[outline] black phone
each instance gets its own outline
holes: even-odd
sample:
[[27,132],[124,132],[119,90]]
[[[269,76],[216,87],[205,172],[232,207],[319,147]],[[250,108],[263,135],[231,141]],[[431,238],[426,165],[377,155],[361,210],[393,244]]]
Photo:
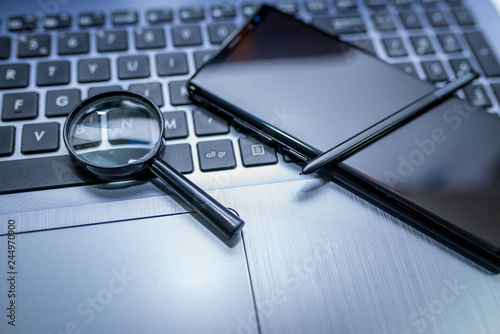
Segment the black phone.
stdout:
[[[283,149],[305,161],[355,137],[371,126],[434,90],[435,86],[410,75],[354,46],[270,7],[264,5],[243,27],[232,35],[211,58],[188,82],[187,88],[191,98],[196,102],[231,119],[236,125],[252,130],[265,139],[279,144]],[[458,99],[452,98],[357,152],[340,163],[330,165],[328,170],[337,180],[352,190],[445,243],[494,272],[500,269],[500,204],[500,173],[500,122],[497,118]]]

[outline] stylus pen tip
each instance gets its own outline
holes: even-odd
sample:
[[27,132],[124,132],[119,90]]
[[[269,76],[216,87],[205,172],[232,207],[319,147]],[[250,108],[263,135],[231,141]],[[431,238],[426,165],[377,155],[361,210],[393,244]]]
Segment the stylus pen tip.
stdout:
[[303,169],[299,174],[299,175],[303,175],[304,174]]

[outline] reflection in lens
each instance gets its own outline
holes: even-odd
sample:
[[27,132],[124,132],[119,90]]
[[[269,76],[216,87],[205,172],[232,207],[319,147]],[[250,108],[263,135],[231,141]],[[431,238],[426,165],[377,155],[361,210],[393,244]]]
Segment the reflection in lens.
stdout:
[[145,156],[156,145],[160,138],[160,129],[161,121],[155,111],[150,106],[140,99],[130,96],[119,96],[115,97],[106,97],[94,101],[80,111],[74,118],[69,129],[68,140],[71,147],[80,158],[92,164],[101,166],[112,167],[126,165]]

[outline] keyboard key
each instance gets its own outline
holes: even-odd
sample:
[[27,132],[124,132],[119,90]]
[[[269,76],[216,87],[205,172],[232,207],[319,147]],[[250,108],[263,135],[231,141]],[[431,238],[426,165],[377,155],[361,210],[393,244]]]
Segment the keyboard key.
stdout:
[[413,0],[392,0],[392,3],[396,6],[406,6],[411,5],[412,1]]
[[169,144],[165,145],[161,158],[176,170],[181,173],[192,173],[194,170],[193,161],[191,151],[191,146],[186,143],[181,144]]
[[492,88],[495,95],[498,101],[500,101],[500,84],[491,84],[491,88]]
[[50,55],[50,36],[45,34],[37,34],[35,35],[23,35],[19,36],[18,41],[18,58],[39,57],[44,57]]
[[59,123],[55,122],[47,123],[27,124],[23,126],[22,134],[21,151],[24,154],[29,154],[51,152],[57,151],[59,148]]
[[52,15],[48,15],[44,17],[42,25],[43,25],[44,29],[58,29],[69,28],[71,25],[72,19],[71,21],[71,16],[67,13],[59,13]]
[[173,19],[173,15],[172,10],[168,9],[156,9],[152,10],[149,10],[146,15],[148,22],[152,24],[157,23],[164,23],[171,22]]
[[119,79],[128,79],[145,78],[150,76],[149,65],[149,60],[147,56],[143,55],[139,56],[134,56],[118,57],[118,75]]
[[420,0],[419,2],[423,5],[435,5],[437,2],[437,0]]
[[136,48],[140,50],[145,49],[165,48],[166,44],[165,37],[165,33],[163,28],[137,28],[135,31],[135,42]]
[[84,54],[89,52],[89,34],[85,32],[76,32],[74,33],[62,33],[58,34],[58,54],[61,55]]
[[239,139],[239,143],[243,166],[247,167],[260,166],[265,165],[276,164],[278,161],[275,148],[274,148],[264,144],[255,138],[251,137],[244,137]]
[[372,19],[374,23],[376,28],[380,31],[391,31],[396,30],[396,26],[395,25],[391,14],[389,13],[379,13],[381,14],[376,14],[372,15]]
[[467,97],[472,103],[474,105],[478,107],[488,108],[492,106],[491,100],[490,99],[483,86],[481,85],[472,85],[465,88],[464,91]]
[[433,54],[436,52],[435,51],[428,36],[413,36],[409,38],[411,41],[416,54],[419,55]]
[[88,97],[89,97],[102,93],[114,91],[119,91],[123,89],[120,86],[116,85],[110,85],[108,86],[103,86],[93,87],[89,88],[88,93]]
[[34,92],[26,92],[24,93],[18,93],[6,94],[3,96],[2,111],[2,121],[12,121],[37,118],[38,114],[38,94]]
[[475,24],[475,20],[469,10],[464,8],[460,8],[458,9],[453,9],[452,12],[453,14],[455,19],[459,25],[473,25]]
[[68,84],[70,81],[70,65],[69,61],[51,61],[49,62],[42,62],[38,63],[37,74],[37,86],[43,86],[55,85]]
[[275,8],[285,13],[290,14],[294,14],[298,11],[298,7],[296,2],[294,1],[279,1],[275,2]]
[[385,48],[388,55],[388,56],[393,57],[403,57],[408,55],[406,48],[403,43],[402,39],[398,37],[394,37],[392,38],[386,38],[382,39]]
[[224,134],[229,132],[229,125],[227,121],[223,119],[204,109],[199,108],[193,111],[193,120],[194,124],[195,132],[197,136],[204,136],[220,134]]
[[326,1],[327,0],[307,0],[305,3],[306,10],[312,13],[317,13],[324,12],[328,10],[328,5]]
[[439,41],[443,50],[447,53],[461,52],[462,48],[455,34],[449,33],[445,34],[441,34],[437,35]]
[[186,138],[188,135],[188,130],[186,118],[186,113],[182,111],[173,111],[169,112],[164,112],[163,114],[165,122],[165,126],[164,139],[175,139]]
[[11,43],[11,39],[8,37],[4,36],[0,36],[0,59],[7,59],[10,57]]
[[481,32],[468,32],[463,34],[464,35],[481,67],[485,75],[489,77],[493,77],[500,76],[500,65],[497,59],[486,40]]
[[202,41],[201,32],[199,27],[191,25],[192,26],[177,26],[172,28],[173,42],[174,46],[179,47],[188,46],[201,45]]
[[81,95],[80,90],[76,89],[67,89],[63,90],[56,90],[48,91],[46,95],[46,106],[45,113],[47,117],[67,116],[75,106],[79,103],[81,99]]
[[472,68],[470,63],[468,59],[464,58],[459,58],[461,59],[452,59],[450,60],[450,64],[453,69],[456,76],[459,77],[471,72]]
[[226,139],[222,140],[218,140],[199,142],[197,145],[200,168],[203,171],[211,171],[229,169],[235,168],[236,164],[233,147],[231,140]]
[[235,29],[235,25],[231,23],[223,23],[219,24],[212,24],[208,25],[208,30],[210,42],[213,44],[219,44],[223,42],[234,30]]
[[111,18],[113,26],[114,25],[129,25],[136,24],[138,20],[138,15],[136,11],[130,10],[129,11],[125,11],[113,12]]
[[398,63],[392,64],[396,67],[400,69],[404,72],[417,78],[419,78],[418,74],[415,67],[413,63],[409,62],[404,62],[406,63]]
[[105,17],[104,13],[100,12],[92,12],[90,13],[83,13],[78,16],[78,25],[81,27],[92,27],[103,26],[105,23]]
[[179,16],[181,20],[186,21],[203,20],[205,17],[204,9],[201,7],[188,7],[184,8],[179,9]]
[[331,17],[313,18],[313,24],[330,34],[335,35],[345,34],[358,33],[366,32],[366,28],[363,19],[359,16],[352,16],[348,17]]
[[163,93],[161,84],[156,82],[151,83],[132,84],[129,86],[129,90],[143,95],[151,99],[156,104],[161,108],[164,104]]
[[169,89],[170,101],[173,106],[192,104],[191,100],[189,98],[189,94],[186,87],[187,81],[188,80],[183,80],[181,81],[173,81],[169,83]]
[[216,19],[234,18],[236,14],[235,15],[235,10],[234,6],[227,4],[222,4],[224,5],[219,5],[211,7],[211,14],[212,18]]
[[118,31],[101,31],[97,32],[97,47],[99,52],[104,52],[125,51],[128,49],[128,41],[127,32],[124,30],[120,30]]
[[38,23],[37,17],[34,15],[29,14],[29,15],[14,17],[9,18],[7,22],[7,27],[9,31],[31,31],[36,30]]
[[337,9],[341,10],[348,9],[352,9],[357,7],[357,5],[356,0],[334,0],[334,4]]
[[388,3],[387,2],[386,0],[365,0],[366,5],[370,7],[375,7],[384,6]]
[[197,70],[204,64],[209,60],[214,51],[215,50],[204,50],[202,51],[198,51],[194,52],[194,56],[196,69]]
[[422,28],[422,24],[416,12],[403,12],[399,15],[402,22],[406,29],[420,29]]
[[188,68],[186,55],[183,53],[167,53],[163,54],[160,54],[156,56],[158,75],[162,76],[181,75],[188,74]]
[[109,59],[105,58],[95,58],[93,59],[85,59],[79,60],[78,65],[78,81],[81,83],[94,82],[107,81],[111,79],[110,70],[110,63]]
[[448,23],[445,17],[443,12],[439,10],[431,10],[426,12],[427,17],[430,23],[433,27],[447,27]]
[[[0,127],[0,157],[10,156],[14,153],[15,141],[15,128],[12,126],[2,126],[4,127]],[[2,183],[3,181],[4,177],[3,179],[2,177]]]
[[449,79],[444,68],[442,63],[438,60],[435,60],[431,61],[426,61],[422,62],[422,65],[428,79],[428,80],[433,82],[446,81]]
[[372,42],[370,39],[360,38],[354,38],[356,39],[350,40],[348,42],[361,49],[371,54],[376,55],[376,51],[375,50]]
[[0,89],[13,88],[20,88],[27,87],[29,83],[29,64],[0,64]]
[[250,17],[254,16],[257,11],[259,7],[258,5],[254,4],[246,4],[242,5],[242,12],[245,17]]

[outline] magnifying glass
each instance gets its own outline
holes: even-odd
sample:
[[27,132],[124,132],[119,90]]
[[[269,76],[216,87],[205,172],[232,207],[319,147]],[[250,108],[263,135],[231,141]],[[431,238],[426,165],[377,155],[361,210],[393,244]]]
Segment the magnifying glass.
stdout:
[[214,199],[159,157],[163,149],[164,119],[162,114],[157,105],[147,98],[141,95],[126,91],[114,91],[95,95],[81,102],[72,110],[65,123],[63,134],[64,141],[71,157],[79,167],[104,180],[114,181],[131,179],[149,169],[160,179],[164,181],[178,196],[188,203],[218,231],[223,238],[230,240],[237,236],[245,223],[238,216]]

